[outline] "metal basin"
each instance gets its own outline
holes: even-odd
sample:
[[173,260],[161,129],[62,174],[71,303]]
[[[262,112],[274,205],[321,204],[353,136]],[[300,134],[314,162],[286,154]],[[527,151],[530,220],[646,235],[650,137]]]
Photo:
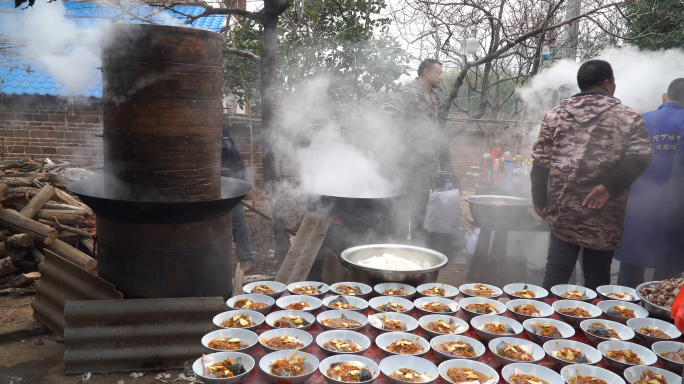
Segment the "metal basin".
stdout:
[[643,297],[640,292],[643,287],[654,284],[658,283],[660,281],[652,281],[650,282],[646,282],[641,284],[636,287],[636,292],[637,296],[641,299],[642,305],[649,313],[651,317],[659,318],[671,322],[673,322],[670,315],[671,314],[671,310],[654,304]]
[[[532,202],[526,199],[508,196],[490,195],[479,195],[475,196],[469,196],[464,199],[469,203],[471,214],[476,225],[487,228],[513,228],[520,225],[526,218],[528,208],[532,206]],[[505,204],[491,204],[495,201],[503,201]]]
[[[353,281],[367,284],[373,286],[380,283],[389,282],[404,283],[415,287],[422,284],[436,282],[440,269],[444,268],[447,264],[448,260],[446,256],[438,252],[429,249],[407,245],[385,244],[377,244],[354,247],[347,249],[341,253],[341,259],[342,263],[349,271]],[[374,256],[382,256],[385,252],[408,259],[415,259],[419,261],[428,261],[433,267],[429,269],[412,271],[405,271],[385,270],[367,267],[356,264],[356,262],[367,259]]]

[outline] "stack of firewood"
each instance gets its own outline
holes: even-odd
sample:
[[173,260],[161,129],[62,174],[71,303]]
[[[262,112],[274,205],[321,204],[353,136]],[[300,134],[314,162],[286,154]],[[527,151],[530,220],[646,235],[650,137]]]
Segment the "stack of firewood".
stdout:
[[37,267],[43,257],[42,251],[46,248],[73,263],[89,271],[94,271],[97,262],[92,258],[93,244],[91,231],[94,227],[94,215],[90,209],[62,188],[69,182],[59,176],[60,166],[51,162],[37,161],[27,157],[21,160],[0,166],[0,255],[0,289],[30,286],[39,276]]

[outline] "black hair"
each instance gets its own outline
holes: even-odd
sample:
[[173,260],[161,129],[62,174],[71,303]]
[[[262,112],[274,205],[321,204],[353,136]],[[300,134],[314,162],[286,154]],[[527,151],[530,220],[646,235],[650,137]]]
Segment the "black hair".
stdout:
[[684,78],[679,78],[672,81],[668,87],[667,91],[667,95],[669,99],[680,104],[684,105]]
[[428,69],[432,69],[433,66],[438,65],[442,66],[442,64],[440,61],[433,59],[427,58],[422,61],[418,68],[418,73],[419,77],[423,76],[425,70]]
[[580,89],[583,92],[593,88],[602,86],[606,80],[613,79],[614,76],[612,67],[608,62],[601,60],[591,60],[582,64],[579,69],[577,75],[577,82]]

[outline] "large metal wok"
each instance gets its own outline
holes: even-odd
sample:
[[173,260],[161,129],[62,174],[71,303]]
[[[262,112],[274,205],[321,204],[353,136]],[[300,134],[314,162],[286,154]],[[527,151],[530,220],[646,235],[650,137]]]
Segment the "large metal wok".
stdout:
[[527,213],[528,209],[532,206],[532,202],[526,199],[508,196],[490,195],[467,196],[465,200],[469,203],[470,211],[476,226],[480,226],[486,228],[514,228],[526,220]]

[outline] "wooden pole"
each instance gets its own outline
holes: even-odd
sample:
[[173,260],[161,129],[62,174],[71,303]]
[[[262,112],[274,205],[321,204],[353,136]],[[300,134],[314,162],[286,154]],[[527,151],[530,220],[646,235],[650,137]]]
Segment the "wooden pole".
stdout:
[[72,196],[58,188],[55,191],[55,192],[58,198],[63,201],[67,204],[77,206],[82,208],[89,209],[89,207],[73,198]]
[[309,273],[320,250],[332,220],[331,215],[318,216],[312,213],[307,213],[293,242],[279,270],[275,280],[282,283],[287,284],[299,281],[304,281]]
[[55,188],[50,185],[45,185],[36,196],[32,198],[28,204],[21,210],[20,214],[28,218],[33,218],[39,210],[41,210],[46,203],[51,199],[55,192]]
[[87,225],[88,215],[86,211],[78,210],[74,211],[58,210],[52,210],[42,209],[37,212],[34,218],[38,220],[56,221],[62,224],[73,225],[82,227]]

